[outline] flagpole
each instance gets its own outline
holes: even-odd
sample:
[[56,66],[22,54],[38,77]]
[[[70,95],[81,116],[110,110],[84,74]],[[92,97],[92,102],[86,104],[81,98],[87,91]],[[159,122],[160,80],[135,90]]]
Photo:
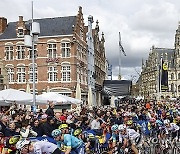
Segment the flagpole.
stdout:
[[121,35],[119,31],[119,72],[118,79],[121,80],[121,46],[120,48],[121,40]]

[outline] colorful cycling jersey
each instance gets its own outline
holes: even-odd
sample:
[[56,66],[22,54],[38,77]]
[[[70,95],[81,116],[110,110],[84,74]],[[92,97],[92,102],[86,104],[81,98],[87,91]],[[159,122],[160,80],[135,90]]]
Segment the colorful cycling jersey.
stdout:
[[47,154],[51,154],[57,149],[57,145],[54,144],[46,141],[38,141],[33,144],[34,150],[33,152],[30,152],[30,154],[41,154],[43,153]]
[[112,133],[112,138],[113,142],[118,142],[119,140],[119,134]]
[[142,132],[146,135],[149,135],[150,133],[150,123],[146,120],[139,120],[138,123],[140,125],[142,129],[141,128]]
[[166,127],[167,131],[175,132],[179,130],[179,126],[174,123],[170,123],[170,127]]
[[126,129],[126,134],[124,135],[123,136],[120,132],[119,137],[119,141],[122,142],[123,138],[127,138],[131,140],[135,140],[136,138],[140,137],[140,134],[138,133],[133,129]]
[[63,142],[65,146],[73,148],[76,148],[83,144],[83,141],[74,136],[73,136],[69,134],[65,134],[64,137],[64,141]]

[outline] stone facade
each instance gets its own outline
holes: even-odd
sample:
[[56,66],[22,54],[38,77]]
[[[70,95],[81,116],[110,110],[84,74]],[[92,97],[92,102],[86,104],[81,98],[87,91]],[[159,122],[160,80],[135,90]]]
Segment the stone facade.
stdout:
[[[147,60],[145,61],[147,62],[142,62],[142,70],[141,75],[138,82],[140,89],[139,94],[145,98],[156,99],[160,98],[164,98],[164,99],[176,97],[177,99],[180,95],[180,25],[179,25],[175,35],[175,48],[173,49],[160,48],[152,47]],[[161,56],[168,67],[168,90],[164,92],[159,91],[159,72],[159,68]]]

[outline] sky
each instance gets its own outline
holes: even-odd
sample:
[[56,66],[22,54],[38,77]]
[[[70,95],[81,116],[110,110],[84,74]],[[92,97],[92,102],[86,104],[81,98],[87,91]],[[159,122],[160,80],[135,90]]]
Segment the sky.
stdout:
[[[174,42],[175,34],[180,18],[180,0],[34,0],[34,18],[60,17],[65,16],[72,16],[77,15],[79,6],[82,6],[85,25],[87,25],[87,17],[92,14],[94,21],[93,26],[94,28],[97,20],[99,21],[100,35],[103,31],[105,38],[105,44],[106,56],[109,62],[113,67],[113,79],[118,79],[119,69],[119,31],[121,34],[121,42],[127,56],[121,55],[121,73],[122,79],[126,79],[136,81],[138,78],[141,71],[141,67],[142,59],[146,60],[148,56],[150,50],[153,45],[160,48],[174,48]],[[31,4],[32,0],[0,0],[0,16],[7,18],[9,22],[17,21],[19,16],[22,15],[25,21],[31,19]]]

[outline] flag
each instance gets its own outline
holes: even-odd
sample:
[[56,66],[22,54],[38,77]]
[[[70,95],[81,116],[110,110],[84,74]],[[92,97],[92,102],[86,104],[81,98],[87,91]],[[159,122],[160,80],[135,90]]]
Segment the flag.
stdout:
[[162,59],[161,66],[161,91],[164,92],[168,90],[168,68],[167,63],[165,63]]
[[119,41],[119,45],[120,49],[124,55],[125,57],[126,55],[126,54],[123,47]]
[[120,51],[124,54],[125,57],[126,55],[126,54],[123,47],[121,43],[121,35],[119,31],[119,47]]

